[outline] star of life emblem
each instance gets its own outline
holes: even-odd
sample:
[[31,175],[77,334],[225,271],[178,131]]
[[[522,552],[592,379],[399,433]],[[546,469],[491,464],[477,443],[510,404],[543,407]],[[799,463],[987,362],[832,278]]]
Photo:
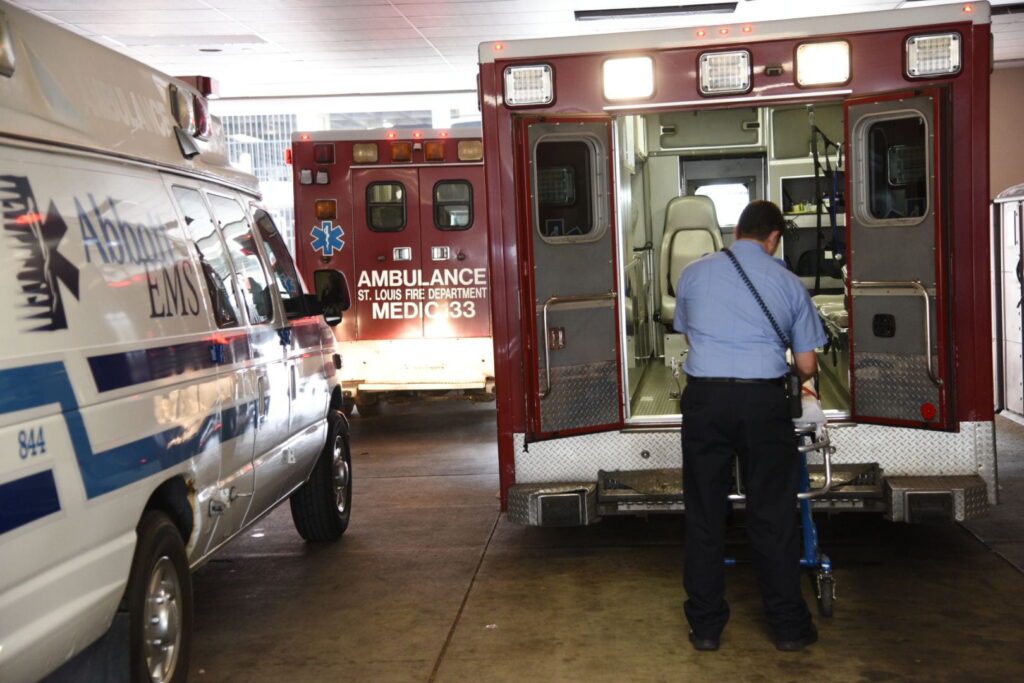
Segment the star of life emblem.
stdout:
[[312,229],[311,234],[313,238],[312,245],[313,250],[321,252],[326,257],[330,257],[337,251],[341,251],[346,243],[341,238],[345,234],[343,228],[339,225],[333,225],[331,221],[322,221],[320,226]]

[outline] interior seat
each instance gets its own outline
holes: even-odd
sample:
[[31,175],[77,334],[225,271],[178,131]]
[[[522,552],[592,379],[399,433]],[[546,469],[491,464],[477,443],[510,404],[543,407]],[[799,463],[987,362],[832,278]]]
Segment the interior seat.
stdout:
[[662,324],[672,327],[675,313],[675,288],[682,269],[688,264],[706,254],[723,249],[723,242],[713,201],[708,196],[677,196],[669,201],[666,211],[665,228],[660,251],[660,290],[661,300],[660,311]]

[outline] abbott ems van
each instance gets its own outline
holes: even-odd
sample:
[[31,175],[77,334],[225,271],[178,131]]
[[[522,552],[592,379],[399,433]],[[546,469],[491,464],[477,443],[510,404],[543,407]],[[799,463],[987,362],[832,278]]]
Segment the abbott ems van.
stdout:
[[[348,523],[350,490],[347,425],[341,412],[332,336],[317,299],[304,293],[284,242],[268,214],[257,207],[256,179],[229,169],[218,122],[208,117],[205,99],[195,89],[0,1],[0,516],[0,682],[36,681],[102,636],[114,621],[129,624],[133,680],[181,681],[187,674],[192,609],[189,570],[288,496],[297,528],[307,540],[339,538]],[[323,271],[316,286],[339,314],[348,292],[341,274]]]

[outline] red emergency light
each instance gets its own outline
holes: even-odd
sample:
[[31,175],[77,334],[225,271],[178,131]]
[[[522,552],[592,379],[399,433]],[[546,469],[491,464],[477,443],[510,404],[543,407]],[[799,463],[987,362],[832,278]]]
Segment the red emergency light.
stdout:
[[727,27],[723,27],[719,29],[719,33],[724,36],[729,34],[729,28]]
[[412,137],[415,139],[419,139],[423,138],[423,132],[418,130],[412,133]]
[[493,46],[493,50],[496,52],[500,52],[504,50],[504,46],[503,43],[495,43]]
[[441,130],[443,131],[439,131],[438,136],[441,138],[446,138],[449,136],[449,132],[445,130]]
[[699,38],[703,38],[707,36],[707,31],[704,29],[698,29],[696,32],[696,36]]
[[963,12],[966,13],[973,13],[974,9],[973,5],[965,5],[963,8]]
[[748,34],[753,32],[753,27],[750,25],[744,25],[742,28],[742,32]]
[[386,133],[386,138],[392,140],[396,139],[398,136],[397,132],[393,130],[391,130]]
[[311,140],[311,135],[307,133],[302,133],[300,136],[300,140],[304,141],[308,141]]

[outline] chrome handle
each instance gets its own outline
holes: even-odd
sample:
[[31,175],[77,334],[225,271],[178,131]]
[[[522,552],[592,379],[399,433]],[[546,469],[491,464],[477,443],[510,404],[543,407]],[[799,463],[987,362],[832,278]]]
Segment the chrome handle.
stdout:
[[549,329],[548,322],[548,311],[549,307],[573,303],[612,300],[617,299],[617,294],[613,292],[600,294],[564,296],[565,297],[553,296],[545,301],[542,311],[543,322],[544,358],[545,376],[546,380],[544,389],[540,393],[540,398],[544,400],[550,393],[551,387]]
[[851,284],[853,288],[909,288],[914,289],[922,296],[924,304],[925,359],[927,372],[934,385],[938,388],[943,387],[943,380],[936,375],[932,362],[930,320],[930,301],[928,292],[921,282],[916,281],[853,281]]
[[[823,460],[825,471],[825,480],[822,487],[811,489],[805,492],[799,492],[797,496],[798,500],[811,499],[825,495],[831,490],[833,483],[831,457],[833,449],[831,448],[827,428],[825,428],[820,439],[798,446],[798,452],[803,456],[810,452],[823,450]],[[746,495],[742,493],[733,493],[728,496],[728,500],[739,502],[746,500]]]

